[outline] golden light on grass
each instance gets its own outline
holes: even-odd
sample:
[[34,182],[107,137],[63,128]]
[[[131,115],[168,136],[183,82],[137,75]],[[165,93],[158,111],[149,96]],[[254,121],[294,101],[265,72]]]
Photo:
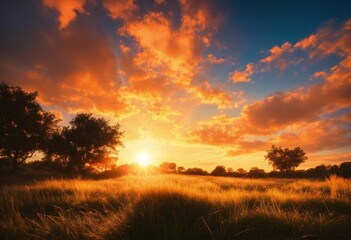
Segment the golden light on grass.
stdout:
[[151,158],[149,153],[145,151],[141,151],[136,154],[136,161],[139,165],[143,167],[147,167],[151,162]]

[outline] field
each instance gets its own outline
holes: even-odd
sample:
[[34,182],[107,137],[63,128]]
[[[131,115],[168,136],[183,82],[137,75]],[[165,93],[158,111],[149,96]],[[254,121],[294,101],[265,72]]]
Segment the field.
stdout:
[[325,180],[253,179],[222,178],[218,177],[197,177],[177,175],[157,175],[153,176],[129,176],[106,180],[47,180],[25,185],[1,186],[0,203],[0,239],[351,239],[351,181],[336,177]]

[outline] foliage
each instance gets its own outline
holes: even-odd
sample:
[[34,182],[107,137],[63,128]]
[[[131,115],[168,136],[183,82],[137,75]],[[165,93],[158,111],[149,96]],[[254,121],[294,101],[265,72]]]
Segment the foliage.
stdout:
[[200,168],[199,168],[193,167],[195,168],[189,168],[183,172],[185,173],[183,174],[194,175],[208,175],[208,172]]
[[248,175],[250,177],[257,178],[261,178],[266,176],[266,174],[264,170],[262,169],[257,168],[259,167],[252,167],[249,172]]
[[120,131],[120,124],[110,125],[108,121],[102,118],[96,118],[89,114],[83,113],[81,114],[77,114],[71,121],[69,127],[63,127],[60,133],[53,136],[46,151],[49,156],[56,156],[56,160],[61,161],[63,165],[72,170],[81,171],[86,165],[107,164],[111,161],[116,160],[111,157],[112,154],[116,155],[118,147],[122,146],[121,139],[124,133]]
[[296,147],[296,148],[291,150],[287,148],[283,149],[282,147],[277,147],[274,145],[272,145],[271,149],[267,150],[267,154],[265,157],[274,168],[274,169],[278,169],[283,172],[288,172],[295,169],[297,167],[306,160],[307,160],[306,154],[300,147]]
[[179,166],[178,168],[177,166],[177,172],[180,173],[184,173],[185,169],[183,166]]
[[161,163],[159,167],[161,172],[166,173],[176,173],[177,167],[176,163],[172,162],[164,162],[162,163]]
[[23,91],[20,87],[11,87],[4,83],[0,83],[0,134],[1,138],[0,143],[0,158],[6,159],[10,160],[14,168],[25,161],[33,155],[35,151],[40,150],[42,146],[49,137],[55,130],[57,121],[53,114],[44,111],[36,100],[37,92],[28,93]]
[[215,168],[211,173],[211,175],[216,176],[225,176],[226,174],[226,170],[224,166],[216,166]]

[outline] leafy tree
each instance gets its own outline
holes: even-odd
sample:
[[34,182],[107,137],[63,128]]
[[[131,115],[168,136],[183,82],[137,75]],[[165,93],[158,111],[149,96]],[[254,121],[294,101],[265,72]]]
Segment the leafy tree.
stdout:
[[296,149],[290,149],[286,148],[284,149],[281,147],[277,147],[274,145],[272,145],[271,149],[267,151],[267,155],[265,155],[265,159],[267,159],[274,169],[278,169],[282,172],[288,172],[293,170],[306,160],[307,160],[306,153],[299,147],[294,148]]
[[188,168],[184,173],[184,174],[191,175],[208,175],[208,172],[200,168]]
[[63,127],[60,134],[53,137],[48,151],[53,155],[58,156],[62,163],[72,170],[81,171],[87,164],[91,165],[100,164],[106,164],[106,160],[111,159],[110,154],[117,154],[117,149],[119,146],[123,146],[121,139],[124,133],[120,131],[120,124],[110,125],[108,121],[102,118],[96,118],[89,114],[83,113],[81,114],[77,114],[72,120],[69,127]]
[[265,173],[264,169],[261,169],[257,167],[252,167],[249,171],[248,175],[250,176],[248,177],[259,178],[265,177],[266,173]]
[[238,172],[238,173],[243,175],[247,174],[247,171],[242,168],[239,168],[235,171]]
[[179,166],[178,168],[177,166],[177,172],[180,173],[184,173],[185,169],[183,166]]
[[211,173],[211,175],[216,176],[225,176],[226,174],[226,170],[224,166],[216,166],[215,168]]
[[54,115],[44,111],[36,100],[37,92],[28,93],[23,91],[20,87],[12,87],[2,82],[0,85],[0,134],[1,138],[0,143],[0,158],[10,160],[10,161],[15,169],[18,165],[25,162],[28,158],[32,157],[35,152],[40,149],[43,144],[47,139],[55,130],[57,121]]
[[351,162],[342,162],[344,163],[340,164],[340,174],[341,176],[346,178],[349,177],[347,178],[351,177]]

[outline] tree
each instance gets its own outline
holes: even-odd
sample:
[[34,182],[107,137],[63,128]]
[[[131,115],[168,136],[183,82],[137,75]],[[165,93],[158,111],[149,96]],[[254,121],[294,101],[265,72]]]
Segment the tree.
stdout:
[[200,168],[188,168],[184,173],[184,174],[191,175],[208,175],[208,172]]
[[185,169],[183,166],[179,166],[178,168],[177,166],[177,172],[180,173],[184,173]]
[[215,168],[211,173],[211,175],[216,176],[225,176],[226,174],[226,170],[224,166],[216,166]]
[[176,163],[172,162],[164,162],[160,164],[159,167],[161,171],[161,172],[166,173],[175,173],[177,168],[177,167]]
[[106,164],[106,160],[111,158],[111,154],[118,154],[117,148],[123,145],[121,139],[124,133],[120,131],[120,124],[110,125],[108,121],[102,118],[96,118],[89,114],[83,113],[81,114],[77,114],[71,121],[69,127],[63,127],[60,134],[52,139],[54,142],[51,146],[51,153],[54,155],[59,156],[59,158],[70,170],[81,171],[87,164],[91,165],[100,164]]
[[249,171],[248,176],[249,174],[249,177],[257,178],[261,178],[265,177],[266,173],[265,173],[264,169],[261,169],[257,167],[252,167]]
[[277,147],[274,145],[272,145],[271,149],[267,151],[267,155],[265,155],[265,159],[269,161],[269,165],[270,163],[272,165],[274,169],[278,169],[282,172],[288,172],[293,170],[306,160],[308,159],[305,155],[307,154],[299,147],[294,148],[296,149],[287,149],[289,148],[282,149],[282,147]]
[[36,100],[37,92],[28,93],[23,91],[20,87],[12,87],[2,82],[0,85],[0,134],[1,138],[0,143],[0,158],[9,160],[16,169],[18,165],[25,162],[28,158],[32,157],[35,152],[39,150],[48,137],[55,131],[57,121],[54,115],[44,111]]

